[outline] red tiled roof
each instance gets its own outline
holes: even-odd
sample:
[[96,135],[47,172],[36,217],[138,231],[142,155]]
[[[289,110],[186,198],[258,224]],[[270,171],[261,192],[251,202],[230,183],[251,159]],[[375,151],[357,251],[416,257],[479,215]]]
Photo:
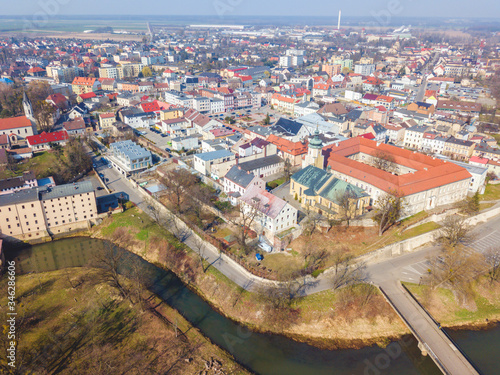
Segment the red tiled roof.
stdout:
[[95,78],[83,77],[75,77],[72,83],[74,85],[80,85],[89,86],[93,86],[96,80]]
[[160,108],[157,102],[155,101],[153,102],[141,103],[141,107],[144,112],[155,112],[160,111]]
[[28,127],[32,125],[31,121],[25,116],[17,116],[19,117],[15,117],[0,119],[0,130],[6,130],[24,127]]
[[[472,177],[467,170],[455,164],[438,159],[434,159],[429,156],[396,147],[357,137],[341,142],[337,146],[333,145],[323,149],[323,153],[327,156],[327,164],[334,170],[372,185],[386,192],[397,191],[406,196],[466,179]],[[360,162],[348,158],[348,156],[358,153],[373,154],[378,150],[385,151],[394,157],[395,163],[416,170],[416,172],[397,176]]]
[[373,139],[376,137],[371,133],[367,133],[365,134],[360,135],[357,137],[359,137],[372,140]]
[[45,69],[43,69],[37,66],[34,67],[28,70],[28,73],[34,73],[41,72],[45,72]]
[[279,150],[283,153],[289,154],[295,156],[305,154],[308,152],[308,142],[301,143],[303,142],[293,142],[289,140],[279,137],[273,134],[271,134],[267,139],[267,141],[276,145]]
[[43,144],[47,143],[60,141],[69,139],[67,132],[65,131],[58,131],[56,132],[49,132],[51,133],[41,132],[43,133],[37,135],[29,136],[26,138],[30,146]]
[[109,118],[114,118],[115,116],[115,114],[113,113],[101,113],[103,114],[99,114],[99,117],[104,119]]
[[84,99],[89,99],[97,96],[95,92],[87,92],[89,93],[84,93],[79,95],[81,99],[86,100]]
[[478,156],[472,156],[471,158],[470,156],[469,162],[473,162],[482,164],[486,164],[488,163],[488,159],[486,158],[482,158]]
[[49,95],[46,100],[54,101],[53,102],[57,105],[66,102],[67,100],[65,96],[59,93],[54,93],[56,94]]

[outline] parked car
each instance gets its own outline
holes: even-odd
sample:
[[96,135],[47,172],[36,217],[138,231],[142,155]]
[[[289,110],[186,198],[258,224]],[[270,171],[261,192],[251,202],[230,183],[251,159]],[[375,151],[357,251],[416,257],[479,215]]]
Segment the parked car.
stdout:
[[95,189],[100,190],[102,190],[105,189],[101,186],[99,186]]
[[259,253],[257,253],[256,256],[256,260],[260,262],[261,261],[265,258]]

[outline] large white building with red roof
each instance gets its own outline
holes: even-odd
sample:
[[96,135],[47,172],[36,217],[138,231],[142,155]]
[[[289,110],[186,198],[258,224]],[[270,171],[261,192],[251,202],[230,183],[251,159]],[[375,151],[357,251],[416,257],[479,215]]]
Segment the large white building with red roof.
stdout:
[[29,119],[25,116],[19,116],[15,117],[0,119],[0,135],[4,134],[8,136],[11,144],[16,144],[19,140],[23,140],[30,136],[37,134],[36,125]]
[[[349,139],[334,145],[323,148],[326,167],[336,177],[363,189],[372,197],[372,203],[384,194],[397,192],[405,197],[406,207],[405,214],[409,216],[424,210],[432,209],[438,206],[455,203],[466,198],[471,180],[471,174],[464,168],[456,164],[418,153],[359,137]],[[390,155],[392,160],[391,171],[386,171],[373,166],[373,159],[383,154]]]

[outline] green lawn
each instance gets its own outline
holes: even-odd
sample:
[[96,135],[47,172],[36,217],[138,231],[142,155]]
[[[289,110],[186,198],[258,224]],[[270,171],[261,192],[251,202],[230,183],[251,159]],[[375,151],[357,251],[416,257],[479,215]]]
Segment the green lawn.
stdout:
[[485,201],[498,200],[500,199],[500,184],[495,185],[489,184],[486,186],[485,193],[481,196],[481,200]]
[[428,222],[415,227],[405,231],[401,233],[394,233],[394,239],[396,239],[392,242],[397,242],[405,240],[410,238],[415,237],[420,235],[431,231],[437,229],[441,227],[440,225],[434,222]]
[[275,180],[274,180],[267,183],[266,186],[269,188],[273,189],[281,185],[285,182],[285,178],[280,178]]
[[491,134],[495,140],[496,140],[498,145],[500,146],[500,134]]
[[[53,170],[53,167],[60,163],[60,162],[55,154],[46,151],[46,152],[35,154],[33,158],[29,159],[25,162],[21,162],[17,164],[17,170],[14,172],[6,169],[0,172],[1,178],[9,178],[19,176],[25,171],[33,171],[37,178],[42,178],[47,177],[53,175],[55,168]],[[62,155],[60,160],[64,160],[64,155]]]

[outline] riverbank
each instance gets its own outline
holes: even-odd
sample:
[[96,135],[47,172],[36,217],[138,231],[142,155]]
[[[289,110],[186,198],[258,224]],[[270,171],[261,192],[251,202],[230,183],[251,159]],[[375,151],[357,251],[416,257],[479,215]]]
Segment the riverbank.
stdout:
[[[63,374],[81,373],[104,374],[113,369],[113,373],[147,374],[168,372],[178,374],[206,372],[206,374],[231,373],[244,375],[250,374],[227,353],[209,340],[172,308],[131,280],[121,279],[122,285],[133,292],[134,298],[124,299],[116,288],[111,287],[102,277],[101,271],[89,268],[71,268],[55,271],[16,276],[16,333],[18,342],[16,368],[28,372],[55,372]],[[7,277],[0,281],[3,297],[0,301],[0,313],[7,314]]]
[[257,293],[250,293],[235,284],[213,267],[201,262],[200,257],[155,223],[144,213],[137,208],[132,208],[123,213],[105,219],[101,225],[92,229],[91,236],[95,238],[107,239],[157,265],[173,271],[191,288],[223,315],[256,331],[284,335],[290,338],[322,348],[334,349],[349,348],[359,348],[376,344],[384,347],[392,339],[397,339],[409,333],[407,329],[376,289],[368,285],[360,285],[344,290],[323,292],[292,301],[288,309],[275,309]]
[[438,288],[433,290],[427,286],[405,283],[406,287],[433,317],[437,321],[444,327],[450,328],[456,330],[478,330],[491,328],[500,322],[500,282],[496,281],[490,282],[486,277],[482,277],[475,282],[472,286],[467,301],[458,301],[457,297],[451,290],[443,288]]

